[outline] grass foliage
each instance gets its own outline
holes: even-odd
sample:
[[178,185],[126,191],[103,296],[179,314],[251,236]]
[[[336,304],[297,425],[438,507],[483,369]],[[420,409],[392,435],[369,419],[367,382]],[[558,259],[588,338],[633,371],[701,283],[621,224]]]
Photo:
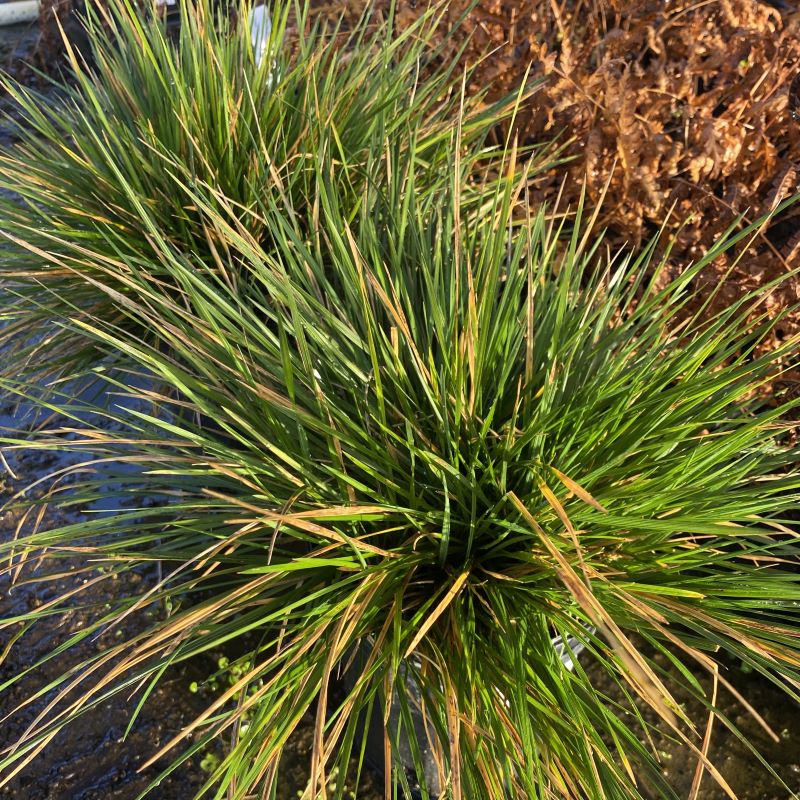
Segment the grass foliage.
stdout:
[[[7,121],[19,143],[0,154],[0,206],[4,237],[15,245],[5,249],[0,273],[8,297],[18,296],[2,310],[6,325],[3,341],[14,350],[14,375],[24,363],[51,377],[69,375],[95,365],[98,357],[82,340],[62,334],[48,341],[46,352],[16,332],[47,324],[49,310],[40,305],[41,288],[30,280],[34,273],[50,294],[47,305],[69,313],[111,318],[118,312],[95,282],[110,284],[126,295],[133,286],[116,259],[131,256],[154,271],[164,249],[173,248],[200,256],[206,268],[224,270],[233,256],[223,251],[230,243],[214,239],[206,213],[223,214],[243,225],[267,248],[273,245],[263,217],[264,206],[277,201],[314,224],[314,183],[320,164],[325,164],[350,219],[357,212],[365,184],[380,180],[380,165],[370,155],[389,144],[415,167],[421,181],[434,186],[445,181],[452,118],[460,112],[464,144],[475,145],[486,137],[492,123],[513,113],[514,97],[486,106],[480,97],[464,99],[455,60],[445,59],[431,40],[437,18],[433,11],[396,36],[392,20],[367,15],[349,32],[313,24],[306,4],[272,3],[273,31],[259,66],[255,60],[245,4],[224,16],[207,1],[180,8],[180,34],[168,30],[158,17],[142,17],[135,3],[117,0],[88,7],[88,52],[70,51],[72,78],[54,92],[40,93],[5,76],[1,86],[16,100],[15,116]],[[209,209],[195,203],[195,192],[201,192]],[[375,175],[365,169],[368,159],[377,166]],[[161,276],[167,292],[170,278],[166,269]]]
[[[309,158],[302,205],[268,190],[259,199],[257,230],[237,199],[173,173],[170,193],[191,200],[198,241],[216,242],[210,265],[203,250],[180,246],[163,230],[139,253],[130,238],[103,262],[110,233],[91,232],[92,281],[71,265],[62,290],[33,292],[55,262],[46,255],[10,285],[19,296],[40,301],[40,317],[109,361],[94,368],[109,390],[104,403],[51,385],[44,406],[56,415],[29,437],[7,435],[6,447],[77,451],[85,458],[39,499],[18,497],[17,504],[58,503],[68,508],[118,498],[121,509],[0,545],[10,571],[44,553],[70,557],[89,575],[140,569],[153,577],[140,597],[125,597],[72,638],[72,644],[118,625],[121,618],[159,602],[172,608],[141,632],[93,655],[49,688],[53,703],[13,748],[0,754],[0,771],[21,770],[58,731],[113,694],[137,689],[141,702],[170,666],[234,645],[242,652],[234,683],[179,737],[191,755],[223,736],[232,745],[203,788],[211,798],[273,797],[282,748],[309,709],[316,717],[309,797],[341,797],[352,758],[363,767],[360,713],[396,711],[401,725],[386,729],[395,764],[387,785],[390,794],[409,795],[409,777],[398,755],[406,738],[420,774],[423,748],[434,748],[448,796],[458,799],[675,797],[644,734],[657,717],[703,763],[702,737],[674,698],[676,684],[713,707],[693,672],[716,669],[721,653],[738,659],[799,698],[797,537],[787,516],[800,498],[800,476],[787,418],[799,401],[760,402],[761,389],[798,354],[794,340],[766,357],[754,353],[773,325],[756,293],[710,319],[689,310],[694,276],[744,233],[732,234],[677,280],[666,281],[652,245],[638,256],[612,255],[578,223],[568,230],[544,209],[519,220],[529,176],[509,152],[506,176],[483,186],[470,178],[483,148],[454,129],[442,140],[444,180],[430,181],[419,140],[377,136],[363,161],[365,180],[354,204],[327,155]],[[640,704],[616,704],[595,690],[583,664],[569,672],[551,646],[554,635],[572,636],[587,646],[589,662]],[[50,230],[47,250],[76,260],[76,226]],[[41,395],[41,385],[20,377],[3,385],[21,398]],[[6,628],[57,612],[63,601],[2,622]],[[97,304],[72,310],[67,302],[89,285]],[[419,737],[410,711],[419,700],[429,735]],[[348,664],[357,666],[351,685],[338,679]],[[143,229],[153,218],[142,196],[140,213]]]

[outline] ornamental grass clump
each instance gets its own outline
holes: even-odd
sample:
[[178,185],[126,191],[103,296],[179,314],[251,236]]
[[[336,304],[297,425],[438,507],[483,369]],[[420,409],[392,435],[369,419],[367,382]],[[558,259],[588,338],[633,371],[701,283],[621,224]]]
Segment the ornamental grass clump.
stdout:
[[[16,331],[49,324],[39,289],[30,279],[34,272],[66,313],[119,316],[95,282],[107,283],[126,295],[132,284],[119,258],[142,258],[169,285],[168,269],[159,267],[163,252],[171,248],[199,257],[203,269],[223,271],[231,282],[237,282],[236,254],[222,252],[230,243],[215,239],[205,213],[230,215],[267,249],[271,244],[271,233],[261,214],[268,197],[313,223],[316,173],[330,174],[349,218],[356,214],[366,182],[380,181],[380,163],[372,156],[390,143],[418,170],[420,182],[434,185],[446,179],[447,147],[456,112],[463,112],[462,138],[469,145],[485,140],[495,123],[513,113],[514,97],[491,104],[461,96],[462,74],[455,61],[441,58],[441,45],[432,41],[437,11],[398,34],[391,15],[382,22],[368,13],[346,33],[314,23],[307,6],[280,1],[270,4],[273,23],[269,40],[257,58],[252,46],[247,2],[224,14],[211,0],[181,4],[178,34],[128,0],[107,0],[87,5],[85,53],[70,49],[71,78],[44,95],[5,76],[0,82],[18,105],[13,119],[7,120],[17,141],[0,150],[0,210],[4,243],[0,277],[9,299],[2,310],[5,343],[14,342],[14,370],[31,363],[49,377],[67,376],[97,362],[98,354],[62,331],[47,340],[47,357]],[[194,200],[199,192],[209,209]]]
[[[652,253],[612,256],[577,223],[570,234],[543,210],[520,222],[511,211],[526,185],[512,164],[479,213],[460,204],[472,159],[455,145],[450,189],[425,189],[401,151],[392,155],[384,183],[368,186],[354,216],[328,172],[317,174],[313,237],[302,213],[276,202],[263,211],[276,247],[264,249],[256,236],[196,194],[210,238],[224,242],[247,278],[236,291],[189,255],[164,247],[156,276],[125,252],[117,257],[137,290],[118,295],[114,276],[97,284],[117,313],[88,320],[53,303],[51,315],[75,335],[123,356],[109,376],[109,401],[94,407],[84,398],[54,395],[55,420],[26,437],[6,436],[7,448],[71,449],[86,456],[43,497],[15,499],[22,507],[47,502],[77,508],[101,499],[148,497],[160,500],[25,535],[1,547],[9,571],[42,555],[72,558],[88,578],[161,565],[140,596],[122,597],[73,639],[113,630],[122,617],[160,601],[172,609],[130,640],[122,637],[51,685],[48,709],[1,758],[4,775],[23,768],[58,731],[116,692],[137,692],[141,702],[172,665],[234,645],[243,668],[237,680],[161,752],[182,742],[191,755],[221,738],[229,746],[202,791],[215,798],[272,797],[281,780],[280,753],[307,711],[316,718],[308,797],[343,797],[364,766],[364,714],[393,715],[400,722],[386,727],[387,796],[408,797],[432,750],[441,789],[452,799],[675,797],[646,735],[657,719],[685,743],[687,755],[734,796],[705,754],[702,735],[674,698],[678,689],[715,709],[694,673],[709,671],[728,687],[720,659],[730,655],[799,699],[797,534],[786,514],[800,501],[800,476],[789,418],[798,402],[780,399],[764,408],[758,390],[798,357],[795,341],[764,357],[753,354],[776,321],[757,314],[763,295],[752,295],[714,317],[687,316],[694,277],[741,233],[720,242],[704,260],[665,285]],[[570,672],[551,642],[560,634],[586,646],[586,653]],[[5,628],[58,612],[68,599],[3,622]],[[610,700],[592,684],[598,670],[619,686],[622,699]],[[192,302],[179,302],[163,288],[163,273]],[[127,331],[156,329],[159,345]],[[29,387],[6,380],[5,388],[25,397]]]

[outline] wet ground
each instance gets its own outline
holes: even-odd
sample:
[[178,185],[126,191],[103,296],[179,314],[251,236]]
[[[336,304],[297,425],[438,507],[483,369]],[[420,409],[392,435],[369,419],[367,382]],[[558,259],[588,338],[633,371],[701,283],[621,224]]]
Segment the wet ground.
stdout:
[[[743,671],[739,663],[724,662],[724,675],[761,716],[775,735],[771,736],[729,691],[719,686],[717,704],[720,710],[756,748],[779,777],[771,775],[753,751],[718,719],[713,723],[709,758],[741,800],[796,800],[800,795],[800,706],[763,677]],[[686,747],[667,732],[651,710],[640,704],[639,711],[649,723],[656,725],[656,732],[651,734],[662,765],[662,770],[681,798],[690,798],[697,765],[697,757],[687,753]],[[708,715],[702,704],[686,692],[676,690],[674,697],[686,710],[699,732],[698,746],[706,730]],[[587,665],[587,670],[595,687],[624,706],[625,701],[619,690],[602,671]],[[705,771],[696,800],[723,800],[729,796]],[[710,696],[714,679],[707,673],[697,669],[695,676]],[[668,667],[665,656],[656,655],[655,659],[664,669]],[[647,797],[647,787],[640,787]]]
[[24,23],[8,26],[0,26],[0,68],[15,75],[23,71],[26,77],[32,76],[32,68],[36,61],[36,52],[39,39],[39,29],[37,23]]
[[[120,695],[91,711],[50,743],[34,761],[0,790],[0,797],[28,800],[125,800],[138,796],[170,761],[166,760],[140,774],[139,766],[155,748],[191,721],[204,708],[199,698],[188,691],[192,679],[205,677],[200,663],[167,673],[127,738],[123,739],[135,703]],[[79,588],[98,575],[104,579],[75,597],[67,611],[44,620],[28,631],[0,661],[0,684],[21,674],[92,622],[116,597],[140,594],[150,576],[131,572],[119,576],[82,570],[86,562],[52,557],[13,576],[0,571],[0,619],[7,619],[36,609],[55,597]],[[77,646],[38,667],[0,694],[0,718],[12,712],[20,704],[76,664],[106,648],[118,636],[132,636],[144,627],[152,615],[164,612],[151,606],[124,622],[120,632],[88,637]],[[0,507],[17,491],[75,460],[74,456],[32,451],[7,455],[9,469],[2,477]],[[189,800],[205,778],[196,758],[171,775],[159,788],[156,796],[177,800]],[[1,723],[0,730],[0,752],[22,734],[53,697],[52,690]],[[8,404],[0,410],[0,425],[22,427],[31,420],[21,411]],[[0,516],[0,537],[5,540],[14,535],[20,521],[19,512],[5,510]],[[47,528],[80,520],[78,514],[50,513],[44,523]],[[0,654],[19,628],[0,628]],[[56,579],[43,581],[35,579],[44,574],[59,575]]]

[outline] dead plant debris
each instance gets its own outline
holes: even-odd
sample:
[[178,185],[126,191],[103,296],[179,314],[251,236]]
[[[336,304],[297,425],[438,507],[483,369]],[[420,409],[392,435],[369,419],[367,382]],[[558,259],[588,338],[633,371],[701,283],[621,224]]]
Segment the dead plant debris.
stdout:
[[[671,267],[674,271],[703,256],[717,237],[740,216],[751,222],[800,189],[800,11],[794,3],[773,4],[743,0],[481,0],[470,10],[470,0],[451,0],[443,17],[442,29],[456,28],[450,41],[451,54],[464,47],[463,64],[478,65],[472,75],[471,92],[489,84],[495,96],[519,87],[524,81],[543,83],[523,109],[516,126],[522,143],[543,143],[557,135],[567,141],[571,163],[540,182],[533,201],[553,201],[565,180],[563,201],[575,207],[585,182],[589,204],[604,202],[597,223],[619,245],[636,245],[656,234],[666,219],[665,242],[672,241]],[[703,299],[713,292],[712,312],[800,265],[800,208],[794,207],[764,229],[753,243],[710,265],[701,278]],[[785,313],[800,301],[800,280],[793,280],[770,294],[765,305],[771,314]],[[422,2],[400,0],[399,24],[405,25],[425,11]],[[800,334],[800,313],[791,311],[775,333],[779,338]]]

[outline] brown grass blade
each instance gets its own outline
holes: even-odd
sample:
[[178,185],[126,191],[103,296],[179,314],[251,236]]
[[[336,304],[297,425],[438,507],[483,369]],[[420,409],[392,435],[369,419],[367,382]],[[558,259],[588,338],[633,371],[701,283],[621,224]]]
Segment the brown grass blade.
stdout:
[[587,491],[583,487],[556,468],[551,466],[551,470],[567,489],[584,502],[599,511],[608,514],[608,510],[601,504]]
[[405,658],[408,658],[428,631],[449,606],[462,589],[470,574],[470,570],[465,570],[458,577],[442,599],[422,625],[405,652]]

